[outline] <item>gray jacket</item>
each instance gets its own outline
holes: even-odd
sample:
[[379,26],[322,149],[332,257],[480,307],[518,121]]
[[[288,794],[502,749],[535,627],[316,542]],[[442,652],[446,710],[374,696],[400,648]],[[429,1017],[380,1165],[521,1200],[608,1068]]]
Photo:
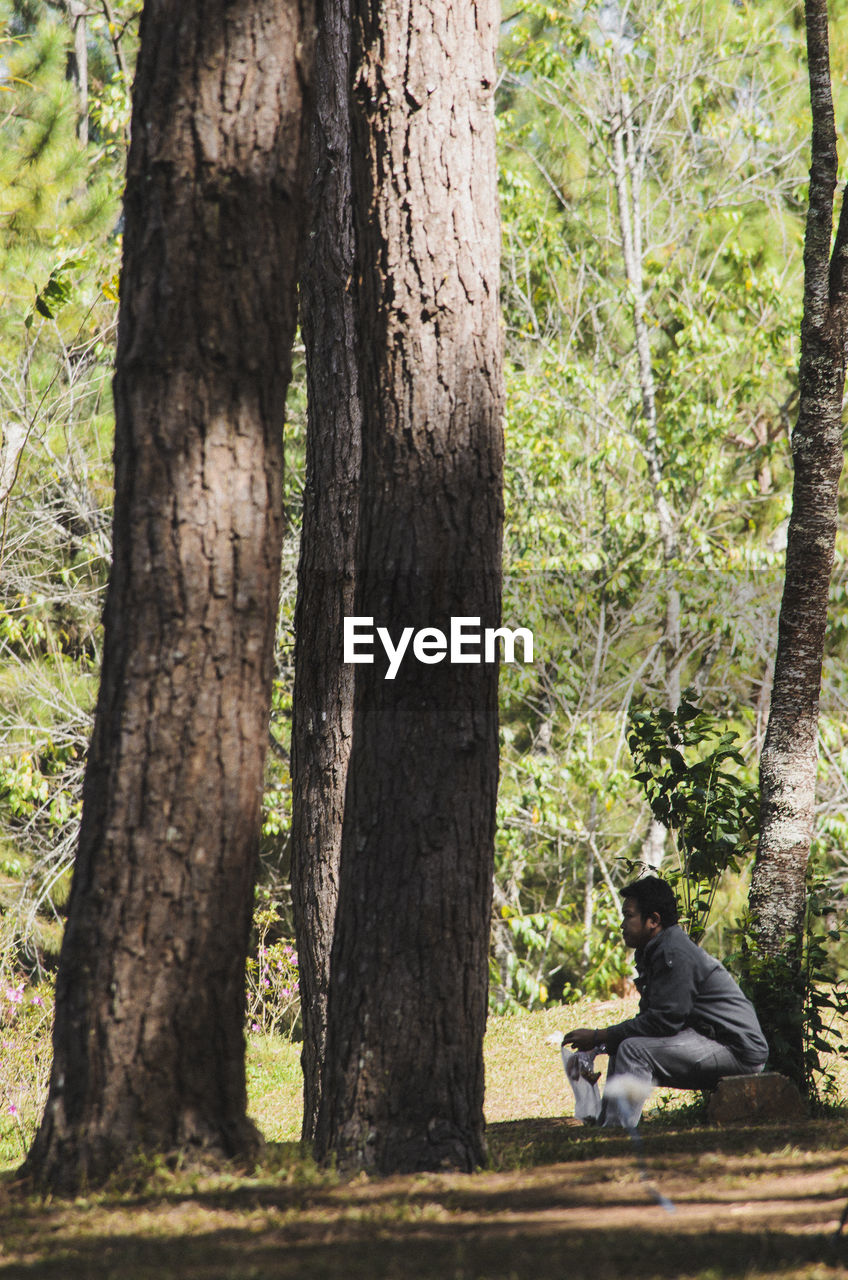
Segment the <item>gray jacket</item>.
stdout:
[[759,1025],[753,1006],[721,963],[709,955],[693,942],[679,925],[665,928],[641,950],[635,952],[638,977],[636,983],[641,995],[639,1015],[606,1029],[601,1036],[610,1052],[614,1052],[623,1040],[632,1036],[669,1037],[686,1028],[692,1028],[728,1047],[746,1065],[756,1066],[764,1063],[768,1055],[768,1046]]

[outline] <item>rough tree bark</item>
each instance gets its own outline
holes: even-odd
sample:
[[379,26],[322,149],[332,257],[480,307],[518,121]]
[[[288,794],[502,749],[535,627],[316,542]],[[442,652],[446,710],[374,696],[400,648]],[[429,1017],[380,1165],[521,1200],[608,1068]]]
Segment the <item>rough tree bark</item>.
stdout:
[[[492,0],[444,5],[437,0],[353,0],[353,199],[357,239],[363,449],[357,558],[356,612],[387,628],[396,641],[403,627],[450,629],[450,616],[480,617],[482,627],[498,625],[502,507],[501,372],[493,105],[496,7]],[[383,659],[358,667],[330,987],[328,1037],[316,1142],[319,1155],[383,1172],[477,1165],[484,1153],[482,1040],[485,1026],[497,763],[497,666],[425,664],[410,655],[390,682]]]
[[139,1149],[167,1150],[191,1144],[235,1154],[251,1149],[257,1136],[246,1118],[243,1023],[244,963],[250,925],[267,726],[281,543],[282,423],[296,310],[295,268],[302,213],[303,118],[312,25],[310,0],[189,0],[149,0],[144,7],[125,204],[126,220],[115,394],[116,407],[114,557],[105,615],[105,649],[100,693],[85,782],[82,826],[58,975],[53,1069],[46,1111],[24,1170],[41,1184],[62,1189],[100,1179]]
[[310,226],[301,281],[302,329],[306,352],[308,395],[307,457],[297,604],[292,746],[293,820],[292,882],[303,1024],[304,1141],[314,1138],[326,1041],[327,998],[338,885],[338,871],[353,708],[354,667],[343,665],[341,640],[344,615],[354,614],[354,570],[361,449],[361,415],[355,346],[354,251],[350,159],[350,0],[319,0],[313,83],[313,111],[310,139]]
[[[812,121],[812,158],[804,257],[805,277],[799,377],[799,413],[792,439],[794,482],[770,716],[760,764],[761,830],[749,901],[759,950],[766,956],[786,955],[797,972],[805,914],[805,879],[813,828],[819,700],[830,581],[836,536],[838,483],[843,462],[842,413],[845,382],[846,318],[848,314],[848,212],[844,199],[832,249],[833,216],[837,177],[837,150],[831,88],[826,0],[805,0]],[[801,1080],[801,1014],[797,989],[793,997],[788,991],[770,1007],[766,999],[759,1005],[765,1031],[774,1049],[776,1035],[785,1043],[783,1066]]]

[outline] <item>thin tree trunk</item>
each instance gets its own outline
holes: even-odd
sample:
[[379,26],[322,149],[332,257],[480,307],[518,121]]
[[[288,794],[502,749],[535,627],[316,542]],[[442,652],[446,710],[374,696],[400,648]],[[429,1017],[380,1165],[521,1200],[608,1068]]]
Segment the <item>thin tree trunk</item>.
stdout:
[[[630,296],[636,346],[642,417],[645,430],[643,450],[662,546],[665,605],[663,624],[663,652],[667,705],[670,711],[676,711],[681,701],[680,660],[681,640],[680,617],[681,601],[674,574],[674,562],[679,552],[673,517],[662,483],[662,463],[658,443],[656,389],[645,303],[642,255],[641,169],[637,160],[631,104],[627,95],[616,86],[614,112],[611,125],[611,159],[625,272]],[[655,818],[651,816],[642,846],[642,863],[651,870],[658,870],[664,857],[667,829]]]
[[88,143],[88,92],[87,5],[81,0],[67,0],[66,6],[73,39],[73,51],[69,59],[69,69],[77,97],[77,138],[84,147]]
[[[812,161],[804,257],[805,275],[799,382],[799,415],[792,439],[794,470],[793,505],[788,534],[785,575],[768,728],[760,763],[761,829],[751,888],[751,908],[758,947],[765,956],[786,955],[798,974],[805,915],[805,880],[813,828],[820,684],[837,521],[838,483],[843,461],[842,412],[845,383],[846,307],[848,303],[848,215],[844,199],[832,254],[833,208],[837,182],[837,150],[831,91],[826,0],[808,0],[805,6],[812,115]],[[802,1079],[800,986],[768,1008],[767,1000],[760,1007],[773,1050],[778,1036],[787,1046],[783,1067]]]
[[[635,153],[637,142],[633,133],[632,107],[626,94],[616,90],[616,107],[611,126],[611,162],[615,188],[625,274],[629,290],[636,345],[642,415],[645,431],[643,450],[660,533],[664,563],[667,567],[679,553],[672,512],[662,486],[662,464],[658,445],[656,391],[644,292],[642,248],[641,172]],[[677,658],[675,643],[679,646],[679,613],[667,620],[670,678]],[[671,709],[676,711],[679,701],[670,689]]]
[[592,953],[592,937],[594,917],[595,895],[594,881],[595,877],[595,833],[597,825],[597,798],[593,793],[590,799],[590,807],[588,828],[589,838],[587,845],[584,893],[583,928],[583,940],[581,952],[581,973],[584,978],[590,968]]
[[123,46],[122,37],[123,32],[119,30],[115,15],[110,0],[101,0],[102,7],[118,68],[125,86],[130,86],[130,72]]
[[[479,617],[481,630],[499,619],[502,498],[501,372],[493,105],[497,17],[494,3],[442,5],[438,0],[354,0],[353,190],[360,302],[363,444],[355,610],[398,638],[403,627],[450,630],[452,616]],[[358,668],[330,987],[328,1040],[317,1132],[318,1155],[383,1171],[475,1166],[484,1155],[482,1040],[485,1026],[497,763],[497,665],[424,664],[410,654],[390,681],[382,658]]]
[[344,616],[354,614],[354,571],[361,447],[361,414],[355,349],[354,252],[350,162],[350,8],[348,0],[323,0],[319,7],[314,76],[314,102],[311,132],[311,222],[302,277],[302,327],[306,350],[308,390],[307,462],[297,605],[292,753],[293,819],[292,887],[300,974],[300,991],[303,1022],[304,1140],[313,1139],[320,1095],[320,1074],[326,1046],[327,993],[338,887],[338,871],[353,708],[353,667],[343,664],[341,641]]
[[302,213],[303,108],[312,24],[309,2],[149,0],[144,8],[129,161],[115,399],[116,406],[114,556],[105,616],[105,647],[101,687],[85,782],[82,825],[58,976],[53,1070],[47,1107],[25,1170],[41,1184],[65,1189],[104,1177],[140,1149],[166,1150],[193,1144],[236,1155],[254,1147],[257,1135],[246,1117],[244,1054],[244,961],[250,928],[267,728],[281,543],[282,423],[295,318],[295,263]]

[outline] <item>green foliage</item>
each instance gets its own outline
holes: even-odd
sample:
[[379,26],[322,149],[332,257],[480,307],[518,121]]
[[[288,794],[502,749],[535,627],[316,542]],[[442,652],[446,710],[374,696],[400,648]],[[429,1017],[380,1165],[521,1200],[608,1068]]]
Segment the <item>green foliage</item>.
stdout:
[[78,816],[80,803],[75,791],[61,785],[69,764],[77,759],[77,750],[72,744],[57,748],[53,743],[47,743],[43,752],[36,758],[29,752],[24,751],[15,759],[0,767],[0,802],[7,804],[14,817],[28,821],[41,818],[53,828],[62,828],[74,814]]
[[769,1067],[796,1081],[803,1095],[822,1103],[836,1096],[836,1073],[827,1060],[848,1055],[844,1041],[842,1021],[848,1013],[848,984],[835,973],[833,948],[846,936],[838,914],[843,905],[827,880],[812,872],[808,889],[804,936],[787,936],[782,952],[772,955],[761,952],[748,913],[742,918],[736,936],[736,950],[727,961],[757,1010],[769,1040]]
[[572,911],[558,910],[520,914],[506,905],[501,908],[501,919],[505,921],[514,945],[508,950],[503,974],[493,967],[492,975],[500,998],[494,1006],[494,1012],[503,1013],[514,1007],[534,1008],[545,1004],[548,999],[548,989],[539,972],[534,971],[533,962],[545,957],[552,947],[567,947],[571,938]]
[[[762,680],[772,649],[779,585],[781,528],[789,512],[789,430],[795,402],[808,115],[802,33],[776,5],[640,0],[625,7],[530,2],[505,22],[498,110],[507,356],[505,616],[533,627],[540,660],[533,670],[503,671],[501,689],[503,749],[496,864],[496,903],[529,918],[572,908],[570,946],[553,930],[544,956],[531,931],[497,922],[494,933],[499,991],[526,970],[528,994],[583,988],[604,970],[605,935],[596,922],[585,939],[581,913],[589,865],[614,877],[640,859],[649,813],[643,786],[629,778],[623,752],[629,705],[676,706],[678,688],[689,683],[739,737],[731,744],[712,739],[700,753],[721,767],[700,832],[690,819],[681,849],[699,876],[717,859],[744,868],[755,823],[745,809],[732,815],[734,789],[749,785],[748,767],[716,754],[731,747],[752,761],[762,726]],[[639,314],[647,330],[656,430],[649,439],[644,364],[636,345]],[[717,883],[703,880],[689,903],[694,931],[701,929]],[[630,219],[642,297],[624,260],[622,208]],[[672,556],[660,535],[662,503],[675,538]],[[666,612],[679,599],[679,637],[669,634]]]
[[[796,108],[805,87],[766,15],[740,14],[738,5],[641,0],[627,7],[623,33],[617,33],[610,5],[526,5],[505,39],[501,97],[502,201],[505,229],[505,296],[511,358],[517,375],[532,388],[533,414],[558,421],[541,467],[571,457],[578,504],[609,531],[632,530],[642,559],[657,531],[650,497],[634,502],[634,484],[646,485],[642,401],[613,179],[614,117],[622,92],[630,95],[636,174],[629,217],[638,224],[644,296],[657,408],[657,440],[663,492],[677,516],[681,555],[719,564],[743,534],[783,519],[783,506],[763,502],[786,458],[785,409],[794,392],[800,301],[799,277],[802,224],[792,193],[797,177],[793,147],[802,138],[800,110],[790,142],[781,112]],[[560,467],[558,485],[537,491],[533,520],[571,488]],[[588,491],[583,463],[592,460],[596,474]],[[590,540],[596,557],[603,537]]]
[[[584,893],[581,882],[592,847],[596,857],[615,856],[609,836],[598,837],[586,823],[580,806],[595,763],[585,743],[575,738],[568,755],[569,769],[556,751],[541,753],[531,743],[523,749],[505,740],[504,759],[508,762],[499,797],[495,858],[496,904],[491,965],[491,1006],[500,1012],[521,1003],[531,1008],[549,1001],[571,1000],[586,992],[606,996],[622,985],[630,968],[618,935],[619,904],[604,887],[595,897],[588,966],[586,962],[586,933],[580,903]],[[594,798],[587,816],[626,800],[625,771],[609,771],[606,796]]]
[[675,874],[669,875],[683,895],[683,921],[694,940],[699,941],[703,936],[720,878],[727,871],[740,872],[744,856],[752,849],[758,830],[758,789],[743,778],[747,762],[737,746],[738,732],[725,730],[713,716],[690,701],[690,689],[677,711],[636,709],[631,713],[627,741],[636,767],[634,777],[644,791],[654,817],[674,835],[678,864]]
[[73,296],[73,283],[72,272],[82,265],[82,259],[75,257],[66,257],[54,266],[46,283],[37,294],[33,309],[25,319],[25,328],[30,328],[36,313],[49,320],[55,319],[58,311],[68,303]]
[[[119,189],[102,147],[83,147],[77,139],[77,102],[67,74],[70,31],[47,6],[0,3],[3,79],[0,88],[0,207],[3,217],[0,262],[0,691],[0,841],[14,852],[0,886],[0,906],[17,932],[22,956],[38,968],[55,955],[79,820],[83,768],[99,662],[101,610],[109,561],[111,413],[109,392],[116,299],[110,285],[117,273],[121,239],[111,234],[119,214]],[[93,72],[102,64],[93,38],[90,61]]]
[[[73,90],[65,75],[68,35],[56,22],[45,22],[28,34],[2,40],[6,78],[0,108],[6,106],[6,114],[0,121],[4,143],[0,155],[0,207],[3,211],[3,235],[0,241],[0,284],[6,297],[5,322],[7,335],[14,320],[28,314],[33,300],[32,285],[36,284],[36,297],[43,297],[54,270],[65,275],[74,258],[67,246],[89,245],[115,215],[115,199],[106,181],[95,168],[94,159],[77,144]],[[50,255],[55,259],[45,278],[40,278]],[[49,317],[49,304],[40,313]],[[4,25],[0,7],[0,33]]]
[[633,966],[631,958],[623,946],[621,939],[621,901],[617,896],[614,900],[608,893],[601,892],[596,900],[593,924],[593,933],[589,965],[585,969],[578,991],[573,994],[596,999],[606,999],[613,995],[623,995],[628,989],[632,990]]
[[89,107],[89,117],[105,159],[117,166],[122,166],[129,135],[131,108],[130,89],[125,80],[123,72],[118,68],[107,83],[102,85],[92,98]]

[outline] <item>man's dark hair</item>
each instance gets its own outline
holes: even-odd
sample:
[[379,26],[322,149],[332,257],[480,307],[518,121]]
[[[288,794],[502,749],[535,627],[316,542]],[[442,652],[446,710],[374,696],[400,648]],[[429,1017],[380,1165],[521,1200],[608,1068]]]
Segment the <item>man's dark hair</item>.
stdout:
[[664,929],[678,922],[678,905],[671,887],[667,882],[656,876],[644,876],[624,888],[620,891],[622,899],[631,899],[636,900],[643,920],[655,912],[659,914],[661,925]]

